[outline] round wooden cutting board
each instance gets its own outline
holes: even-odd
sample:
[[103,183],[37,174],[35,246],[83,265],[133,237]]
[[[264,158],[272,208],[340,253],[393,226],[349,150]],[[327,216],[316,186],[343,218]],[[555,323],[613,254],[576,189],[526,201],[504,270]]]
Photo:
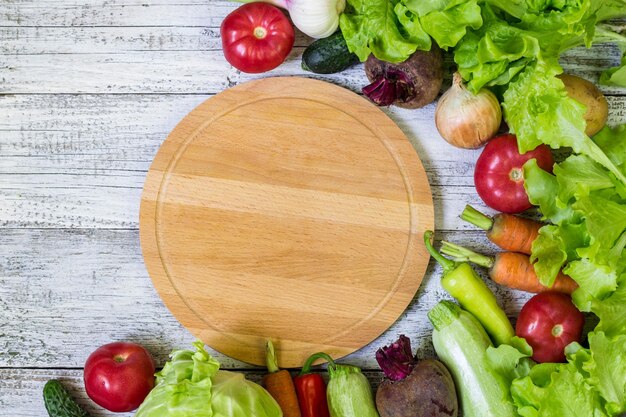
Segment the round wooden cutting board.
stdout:
[[231,88],[202,103],[180,122],[161,147],[149,171],[142,196],[140,216],[141,243],[147,269],[162,299],[178,320],[206,344],[231,357],[254,364],[264,364],[264,347],[267,337],[273,339],[281,367],[299,367],[310,354],[322,350],[337,358],[353,352],[375,339],[399,317],[417,292],[429,259],[422,242],[423,230],[433,228],[433,205],[427,178],[416,152],[401,130],[379,109],[351,91],[328,83],[295,76],[253,81]]

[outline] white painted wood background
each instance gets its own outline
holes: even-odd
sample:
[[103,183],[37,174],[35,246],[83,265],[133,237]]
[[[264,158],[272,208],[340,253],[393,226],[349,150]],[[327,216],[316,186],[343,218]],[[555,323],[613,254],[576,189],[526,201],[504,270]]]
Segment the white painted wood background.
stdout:
[[[88,354],[100,345],[116,340],[131,340],[147,346],[161,366],[172,348],[189,346],[194,338],[175,320],[160,301],[143,266],[138,237],[138,206],[145,174],[161,142],[180,119],[202,101],[228,87],[257,77],[298,75],[311,76],[300,69],[300,55],[310,39],[298,34],[296,45],[287,62],[271,73],[253,76],[240,73],[224,62],[218,30],[223,17],[236,7],[236,3],[199,0],[0,0],[0,416],[23,417],[46,416],[41,393],[44,382],[53,377],[63,379],[94,417],[111,415],[86,399],[82,383],[82,367]],[[437,236],[492,254],[495,250],[480,233],[462,223],[457,216],[467,202],[487,211],[473,190],[473,166],[479,151],[461,151],[442,142],[433,126],[434,104],[417,111],[385,109],[411,139],[427,170],[435,201]],[[431,263],[422,287],[402,317],[382,337],[342,361],[364,367],[375,385],[380,378],[374,358],[374,351],[403,333],[409,335],[420,357],[433,356],[426,312],[445,295],[438,282],[441,269]],[[566,70],[596,82],[601,69],[618,64],[620,54],[616,47],[602,46],[571,51],[562,59]],[[626,123],[626,89],[603,88],[610,105],[610,123]],[[341,74],[316,77],[359,91],[365,81],[360,65]],[[528,295],[493,287],[511,319],[515,316]],[[214,352],[225,367],[248,370],[252,379],[258,378],[260,371]]]

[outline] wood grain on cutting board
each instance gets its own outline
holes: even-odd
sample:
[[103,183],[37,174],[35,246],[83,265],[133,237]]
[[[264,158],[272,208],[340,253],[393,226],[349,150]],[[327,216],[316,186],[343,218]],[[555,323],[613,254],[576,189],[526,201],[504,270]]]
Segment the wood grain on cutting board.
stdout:
[[324,82],[296,77],[278,77],[249,82],[228,90],[204,102],[180,122],[161,147],[148,173],[141,204],[140,225],[142,247],[148,270],[160,295],[175,316],[196,336],[223,353],[253,364],[264,364],[264,342],[269,337],[275,341],[281,367],[297,367],[313,352],[323,350],[338,358],[361,348],[382,333],[397,319],[416,293],[429,260],[421,242],[422,231],[433,227],[432,199],[426,175],[418,156],[401,130],[380,110],[352,92]]

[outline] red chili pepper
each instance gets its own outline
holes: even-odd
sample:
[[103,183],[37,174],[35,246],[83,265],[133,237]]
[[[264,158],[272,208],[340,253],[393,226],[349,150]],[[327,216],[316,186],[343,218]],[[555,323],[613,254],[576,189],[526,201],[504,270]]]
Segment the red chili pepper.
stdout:
[[332,358],[327,354],[320,352],[310,356],[305,363],[299,375],[294,378],[294,383],[302,417],[330,417],[326,394],[326,385],[321,375],[310,373],[313,362],[319,359],[325,359],[332,364]]

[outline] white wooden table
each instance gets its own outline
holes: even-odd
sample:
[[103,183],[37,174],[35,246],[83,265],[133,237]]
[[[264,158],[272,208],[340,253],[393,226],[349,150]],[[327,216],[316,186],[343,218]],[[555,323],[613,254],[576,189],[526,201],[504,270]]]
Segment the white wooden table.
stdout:
[[[82,383],[82,367],[88,354],[102,344],[117,340],[135,341],[149,348],[161,366],[172,348],[189,346],[194,339],[165,308],[154,289],[144,267],[138,237],[138,207],[145,174],[161,142],[184,115],[208,97],[238,83],[264,76],[310,75],[300,70],[300,54],[311,40],[300,34],[288,62],[270,73],[252,76],[233,69],[223,58],[219,33],[220,22],[237,4],[202,0],[0,0],[0,416],[46,416],[41,394],[44,383],[51,378],[61,378],[94,416],[111,415],[86,399]],[[438,239],[444,238],[490,253],[495,252],[481,233],[461,222],[457,217],[467,202],[487,211],[473,188],[473,167],[479,151],[462,151],[446,144],[435,131],[432,105],[420,110],[384,109],[411,139],[426,168],[433,191]],[[375,371],[374,351],[403,333],[410,337],[420,357],[433,355],[426,312],[445,295],[438,282],[441,270],[432,261],[421,289],[402,317],[375,342],[342,360]],[[608,45],[568,52],[562,61],[566,70],[596,81],[601,68],[618,64],[620,51]],[[603,88],[610,105],[610,123],[626,123],[626,89]],[[316,77],[359,91],[366,81],[360,65],[341,74]],[[510,317],[515,317],[527,295],[493,287]],[[253,380],[262,371],[214,352],[224,367],[250,371]],[[368,372],[374,383],[381,377],[379,372]]]

